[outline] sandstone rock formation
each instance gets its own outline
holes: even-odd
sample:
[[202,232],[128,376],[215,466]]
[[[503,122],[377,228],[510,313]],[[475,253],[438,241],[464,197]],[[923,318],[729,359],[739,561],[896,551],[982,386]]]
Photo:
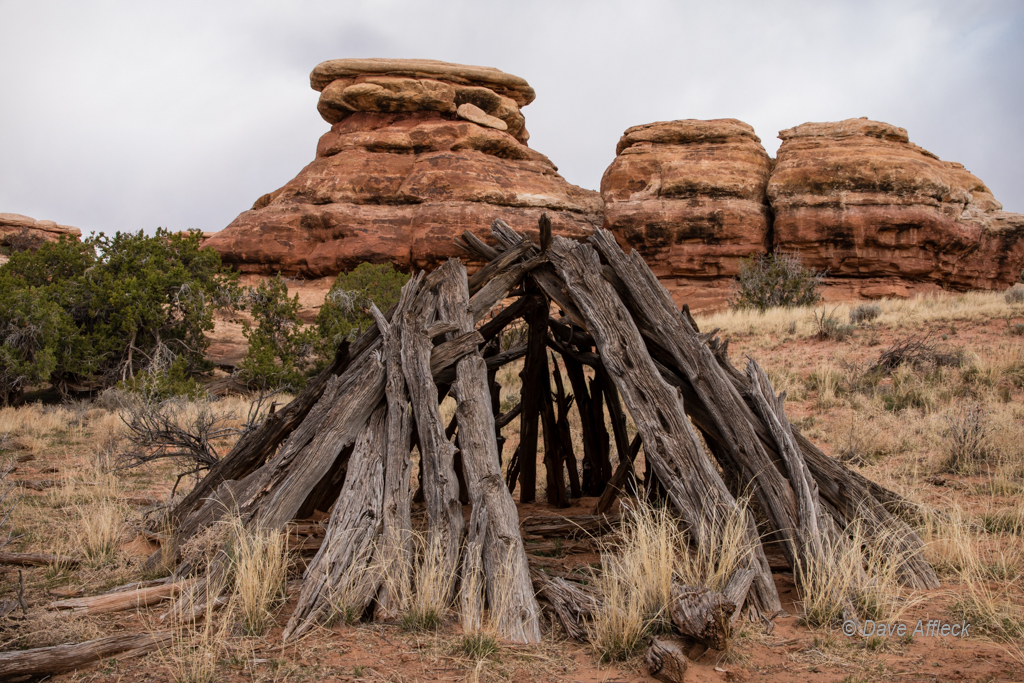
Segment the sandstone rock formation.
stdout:
[[958,164],[941,161],[938,157],[910,142],[905,129],[863,118],[831,123],[806,123],[779,133],[783,141],[766,191],[774,213],[774,246],[787,251],[799,251],[807,266],[828,272],[835,278],[892,278],[910,282],[933,283],[948,289],[1004,288],[1016,281],[1024,264],[1024,216],[1006,213],[983,182]]
[[617,155],[601,180],[601,194],[605,204],[605,228],[613,231],[621,242],[637,249],[666,286],[693,306],[709,296],[716,300],[727,297],[726,282],[738,274],[739,259],[755,253],[765,253],[771,248],[771,219],[765,192],[772,163],[751,126],[733,118],[707,121],[687,120],[655,123],[629,128],[617,144]]
[[82,238],[80,228],[69,226],[59,225],[53,221],[43,220],[37,220],[23,215],[11,213],[0,213],[0,246],[7,247],[16,246],[19,241],[28,243],[46,241],[57,241],[62,235],[78,239]]
[[959,164],[944,161],[910,142],[905,129],[861,118],[832,123],[807,123],[779,133],[783,143],[773,164],[749,124],[728,120],[660,122],[628,129],[617,146],[617,156],[602,178],[606,228],[616,233],[621,243],[637,248],[678,301],[694,308],[721,307],[727,301],[740,258],[772,250],[798,254],[809,268],[828,271],[825,295],[837,298],[879,298],[946,289],[1003,289],[1017,280],[1024,265],[1024,215],[1004,212],[987,187]]
[[527,147],[528,135],[520,108],[534,99],[533,89],[522,79],[491,68],[458,65],[428,60],[386,60],[346,59],[322,63],[311,73],[311,86],[322,93],[317,110],[333,126],[319,141],[316,158],[284,187],[266,195],[205,244],[218,250],[226,261],[251,274],[281,272],[317,277],[348,270],[364,261],[391,262],[401,269],[430,268],[453,255],[463,256],[451,241],[468,228],[485,236],[492,220],[499,216],[518,229],[535,229],[540,215],[548,212],[556,232],[579,237],[600,224],[601,204],[597,193],[568,184],[547,157]]

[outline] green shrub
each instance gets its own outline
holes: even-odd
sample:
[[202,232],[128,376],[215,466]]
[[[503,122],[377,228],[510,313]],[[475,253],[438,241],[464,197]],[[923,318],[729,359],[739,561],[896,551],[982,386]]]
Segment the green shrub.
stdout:
[[816,335],[819,340],[843,341],[854,332],[854,325],[840,323],[842,322],[834,315],[835,309],[830,313],[826,309],[822,309],[820,317],[816,311],[814,315],[817,330]]
[[123,382],[120,386],[129,391],[140,394],[152,403],[178,397],[183,397],[198,400],[206,396],[206,391],[189,370],[188,360],[183,356],[159,358],[146,370]]
[[0,405],[5,405],[18,400],[26,387],[46,381],[57,367],[57,358],[62,336],[72,326],[69,318],[59,305],[52,301],[42,289],[21,287],[15,278],[6,273],[0,273],[0,354]]
[[383,313],[398,302],[402,288],[410,276],[395,270],[391,264],[378,264],[363,263],[348,273],[340,274],[327,294],[316,320],[316,324],[322,347],[321,354],[327,359],[333,358],[334,351],[341,341],[354,339],[374,322],[369,312],[370,304],[375,304]]
[[740,272],[737,279],[738,287],[735,295],[730,301],[731,306],[738,309],[753,308],[763,311],[775,307],[791,307],[817,304],[821,297],[819,290],[825,273],[816,273],[803,267],[798,257],[793,254],[773,254],[752,256],[740,261]]
[[1004,295],[1005,301],[1011,305],[1024,303],[1024,286],[1019,285],[1015,285],[1007,290]]
[[[150,366],[156,358],[183,358],[189,374],[206,368],[207,332],[213,329],[213,308],[234,286],[234,279],[222,270],[218,253],[210,249],[200,249],[201,234],[195,231],[173,234],[159,228],[154,236],[137,233],[100,234],[82,241],[67,239],[41,245],[37,250],[14,253],[0,271],[3,281],[4,303],[0,305],[0,327],[7,329],[48,329],[33,340],[22,337],[20,346],[5,335],[5,353],[0,353],[0,375],[10,378],[0,392],[9,397],[25,385],[48,380],[63,391],[67,384],[98,377],[105,386],[130,379]],[[25,301],[34,301],[30,316],[26,317]]]
[[298,294],[290,299],[284,279],[278,274],[275,278],[262,281],[255,287],[249,289],[240,297],[239,307],[250,312],[255,325],[243,323],[243,333],[249,344],[247,353],[239,366],[239,373],[243,380],[251,386],[265,390],[284,387],[299,388],[304,386],[306,377],[315,364],[316,331],[304,328],[298,314],[299,308]]
[[876,319],[881,315],[882,311],[881,307],[876,304],[861,304],[851,309],[849,315],[850,324],[858,324],[864,322],[869,322]]

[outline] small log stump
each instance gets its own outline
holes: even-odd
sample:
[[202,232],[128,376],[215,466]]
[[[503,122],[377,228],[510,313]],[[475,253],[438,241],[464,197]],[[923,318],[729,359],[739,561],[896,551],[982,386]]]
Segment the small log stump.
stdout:
[[673,586],[672,593],[671,616],[673,623],[680,634],[694,638],[709,647],[718,650],[725,650],[731,631],[731,618],[738,606],[722,594],[705,588],[677,585]]
[[650,646],[645,656],[645,661],[647,665],[649,674],[655,679],[664,683],[683,683],[686,671],[689,666],[689,661],[679,643],[669,640],[665,640],[654,638],[651,642]]

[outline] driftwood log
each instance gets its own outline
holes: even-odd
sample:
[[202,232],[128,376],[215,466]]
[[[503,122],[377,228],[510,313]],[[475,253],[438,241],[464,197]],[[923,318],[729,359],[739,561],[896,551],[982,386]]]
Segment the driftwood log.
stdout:
[[117,655],[121,658],[136,656],[170,645],[173,635],[171,632],[116,635],[80,643],[0,653],[0,681],[23,676],[50,675],[73,670],[100,660]]
[[183,587],[183,583],[168,583],[139,589],[108,593],[90,597],[66,599],[53,602],[46,606],[47,610],[66,611],[94,615],[148,607],[171,599],[180,593]]

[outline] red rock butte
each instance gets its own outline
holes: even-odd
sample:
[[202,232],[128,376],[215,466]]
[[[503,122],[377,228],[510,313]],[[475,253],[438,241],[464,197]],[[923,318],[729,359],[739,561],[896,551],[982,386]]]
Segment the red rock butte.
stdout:
[[724,305],[742,256],[771,251],[798,254],[808,268],[828,271],[826,294],[836,298],[877,298],[944,289],[1004,289],[1018,280],[1024,267],[1024,215],[1005,212],[984,183],[959,164],[944,161],[910,142],[905,129],[862,118],[830,123],[806,123],[780,133],[783,142],[774,161],[768,157],[750,126],[734,119],[653,123],[628,129],[617,146],[617,156],[604,175],[601,187],[606,227],[625,245],[636,247],[677,300],[697,309]]
[[282,273],[316,277],[347,271],[362,262],[390,262],[400,269],[432,268],[451,256],[466,256],[451,241],[468,228],[484,238],[493,219],[500,217],[517,229],[536,229],[539,217],[547,212],[557,233],[580,238],[602,222],[600,195],[565,182],[547,157],[527,147],[529,137],[520,108],[535,99],[534,91],[525,80],[492,68],[460,65],[428,60],[341,59],[318,64],[310,76],[311,87],[321,92],[318,110],[332,128],[320,138],[314,161],[283,187],[258,199],[254,206],[205,243],[221,252],[225,261],[248,273]]
[[556,233],[580,239],[602,224],[624,245],[637,249],[676,299],[696,309],[720,307],[728,300],[742,257],[772,252],[797,253],[808,267],[828,271],[826,295],[832,298],[876,298],[947,289],[1002,289],[1016,282],[1024,265],[1024,215],[1005,212],[984,183],[959,164],[944,161],[910,142],[905,129],[863,118],[830,123],[806,123],[782,132],[777,159],[769,157],[751,126],[735,119],[661,121],[629,128],[618,142],[615,158],[603,175],[600,194],[567,183],[547,157],[531,148],[522,109],[536,97],[526,80],[494,69],[428,60],[343,59],[323,62],[310,75],[311,86],[321,93],[317,110],[332,127],[319,140],[315,159],[285,186],[264,196],[206,243],[245,274],[264,275],[279,272],[311,278],[334,275],[364,262],[390,262],[402,270],[431,269],[452,255],[469,259],[452,241],[468,228],[487,241],[490,222],[499,216],[518,230],[535,231],[540,214],[548,213]]

